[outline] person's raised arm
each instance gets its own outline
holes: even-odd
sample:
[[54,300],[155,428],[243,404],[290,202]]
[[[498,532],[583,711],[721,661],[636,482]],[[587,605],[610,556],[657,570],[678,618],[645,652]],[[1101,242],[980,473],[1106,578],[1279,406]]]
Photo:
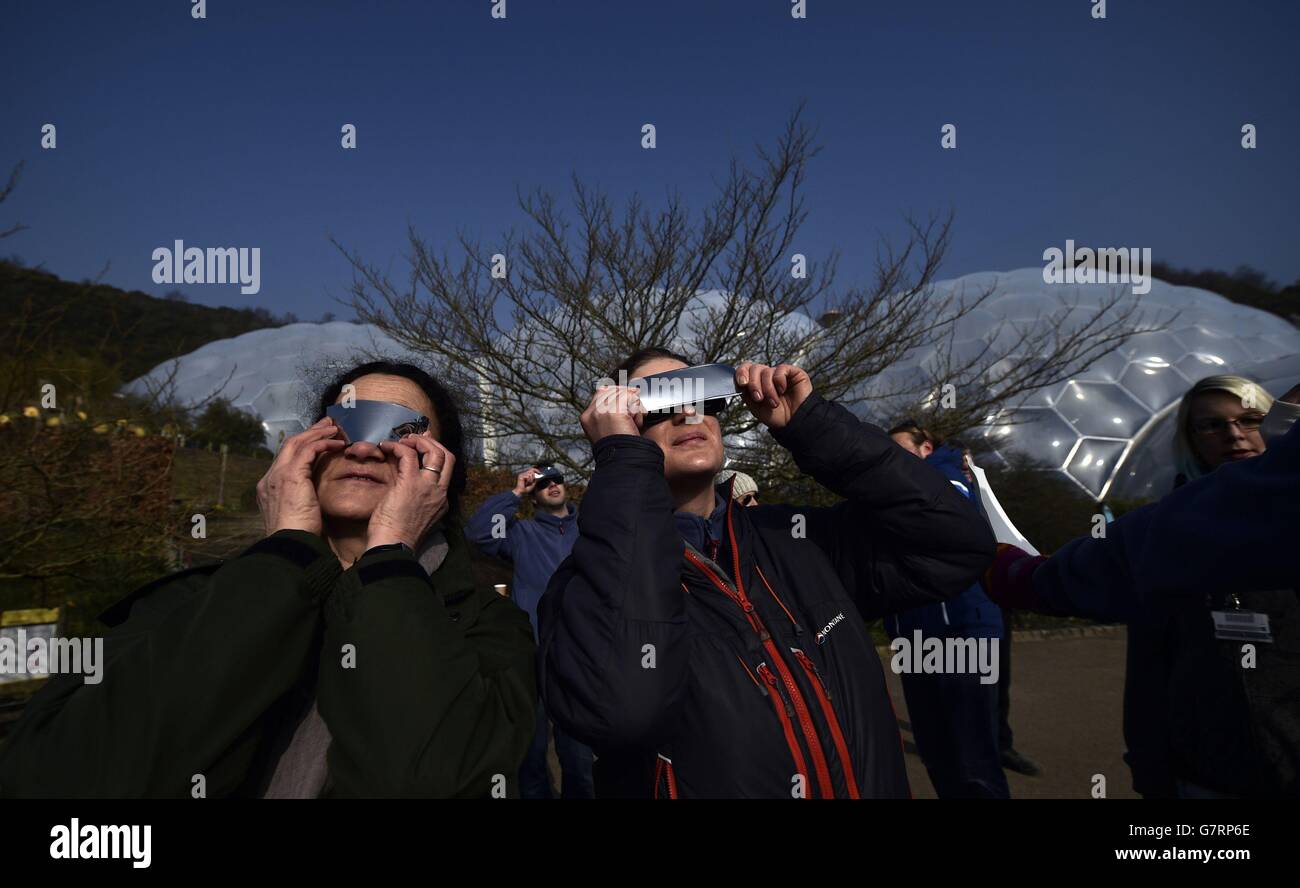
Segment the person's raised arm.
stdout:
[[518,474],[514,490],[499,493],[489,497],[471,517],[465,526],[465,537],[487,555],[514,561],[514,539],[511,532],[517,523],[517,514],[522,502],[522,497],[530,493],[535,485],[536,468],[529,468]]
[[593,444],[596,467],[578,515],[579,535],[572,552],[554,574],[539,607],[541,646],[539,662],[541,690],[549,714],[570,734],[595,748],[651,746],[662,741],[672,710],[684,692],[689,665],[684,595],[680,579],[684,545],[677,531],[660,448],[638,434],[639,403],[634,390],[603,387],[582,416],[583,427]]
[[340,580],[325,609],[326,632],[320,656],[319,711],[331,734],[328,795],[336,797],[489,797],[498,792],[515,795],[510,786],[535,729],[535,649],[528,617],[511,601],[474,588],[467,546],[457,525],[447,527],[447,558],[430,578],[413,553],[431,527],[446,516],[454,456],[430,437],[413,435],[379,446],[398,461],[395,484],[371,516],[367,536],[368,550]]
[[970,503],[936,470],[898,447],[882,429],[858,419],[847,408],[817,396],[805,371],[789,365],[774,367],[744,363],[737,368],[737,380],[747,407],[791,453],[800,470],[847,501],[830,508],[797,510],[805,516],[808,540],[825,548],[866,618],[953,597],[978,579],[992,559],[996,545],[990,528]]
[[[991,598],[1003,606],[1110,621],[1129,620],[1142,605],[1203,604],[1204,590],[1217,588],[1243,591],[1300,586],[1300,560],[1289,556],[1289,545],[1300,522],[1300,428],[1293,425],[1283,436],[1270,438],[1266,452],[1255,458],[1226,465],[1111,523],[1104,537],[1083,536],[1069,542],[1049,558],[1031,556],[1014,547],[1002,546],[985,582]],[[1279,414],[1291,411],[1300,399],[1298,386],[1274,403]]]

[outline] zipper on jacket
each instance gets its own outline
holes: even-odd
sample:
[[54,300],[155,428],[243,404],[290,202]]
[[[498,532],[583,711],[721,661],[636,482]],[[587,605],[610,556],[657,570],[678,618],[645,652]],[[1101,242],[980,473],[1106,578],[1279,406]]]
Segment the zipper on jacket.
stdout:
[[770,686],[771,691],[759,684],[760,690],[772,703],[775,712],[780,723],[798,775],[802,778],[808,790],[803,798],[811,798],[811,789],[807,765],[793,728],[792,719],[794,715],[793,707],[780,692],[779,682],[764,662],[758,665],[758,675]]
[[797,660],[804,668],[817,695],[824,715],[830,727],[833,739],[844,770],[849,791],[850,798],[856,799],[860,798],[846,740],[831,702],[831,693],[829,687],[814,663],[801,649],[791,648]]
[[792,624],[796,636],[802,635],[803,630],[779,596],[775,592],[772,586],[756,562],[755,568],[768,592],[786,614]]
[[[813,761],[824,798],[835,798],[834,792],[824,752],[807,706],[784,660],[779,653],[769,634],[764,633],[763,641],[787,686],[793,703],[800,717],[800,721]],[[738,595],[748,603],[741,576],[739,550],[734,529],[731,497],[729,493],[726,512],[726,523],[729,541],[732,553],[734,576]],[[794,623],[793,617],[768,585],[769,591]],[[767,580],[756,563],[754,564],[765,584]],[[731,482],[734,489],[734,475]]]
[[[794,716],[794,709],[780,692],[779,683],[764,662],[759,664],[758,671],[763,678],[762,682],[753,673],[743,659],[737,656],[738,661],[763,696],[771,701],[784,735],[798,774],[803,778],[806,787],[810,784],[805,760],[793,729],[792,720]],[[771,686],[770,692],[764,682]],[[803,798],[812,798],[806,794]]]
[[653,798],[659,800],[661,785],[669,799],[678,799],[678,791],[672,761],[661,754],[657,754],[654,780],[655,784]]
[[[690,549],[686,549],[685,553],[688,560],[704,573],[707,578],[741,607],[776,666],[793,706],[794,711],[812,757],[819,787],[824,798],[834,798],[834,792],[825,756],[808,708],[793,678],[771,637],[751,602],[744,596],[743,589],[738,583],[734,591],[725,583]],[[738,574],[738,555],[734,555]]]

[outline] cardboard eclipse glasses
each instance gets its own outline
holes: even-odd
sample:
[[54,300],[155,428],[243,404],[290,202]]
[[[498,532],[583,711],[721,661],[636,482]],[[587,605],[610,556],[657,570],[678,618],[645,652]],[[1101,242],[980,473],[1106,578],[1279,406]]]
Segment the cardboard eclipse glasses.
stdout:
[[355,400],[352,406],[332,405],[326,409],[326,415],[341,429],[343,438],[349,445],[363,441],[376,445],[384,441],[397,441],[407,434],[421,434],[430,428],[430,418],[399,404],[381,401]]
[[637,389],[640,401],[646,412],[643,418],[643,427],[667,420],[687,406],[694,406],[708,416],[716,416],[725,410],[731,399],[740,393],[735,381],[735,368],[727,364],[713,363],[673,370],[629,380],[627,385]]
[[537,467],[541,470],[534,477],[534,484],[533,491],[539,491],[544,489],[555,483],[564,484],[564,476],[560,469],[552,465],[545,465]]

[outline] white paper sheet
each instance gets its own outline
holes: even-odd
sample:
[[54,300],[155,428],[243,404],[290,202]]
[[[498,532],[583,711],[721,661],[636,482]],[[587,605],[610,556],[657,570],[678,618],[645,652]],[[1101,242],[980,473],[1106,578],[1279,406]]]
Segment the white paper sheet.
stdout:
[[1013,545],[1034,555],[1041,554],[1016,528],[1004,511],[991,488],[985,472],[971,461],[970,467],[976,479],[983,507],[998,542]]

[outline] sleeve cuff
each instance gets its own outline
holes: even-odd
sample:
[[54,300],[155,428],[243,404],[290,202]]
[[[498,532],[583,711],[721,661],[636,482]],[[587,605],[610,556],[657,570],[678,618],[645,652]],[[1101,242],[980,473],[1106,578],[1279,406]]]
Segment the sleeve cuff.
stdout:
[[257,542],[242,553],[240,557],[267,556],[288,562],[303,571],[305,592],[312,601],[320,601],[327,595],[342,571],[336,556],[322,537],[302,530],[281,530]]
[[806,438],[818,435],[817,424],[817,416],[820,405],[825,404],[825,399],[815,391],[805,399],[785,426],[771,431],[773,437],[777,442],[788,450],[792,449]]
[[603,438],[594,445],[593,451],[597,468],[612,464],[628,466],[638,466],[651,467],[661,474],[663,470],[663,452],[657,444],[638,435],[610,435]]
[[403,548],[386,548],[378,551],[369,550],[356,562],[355,571],[358,583],[362,588],[388,579],[402,577],[416,580],[430,586],[429,576],[414,553]]

